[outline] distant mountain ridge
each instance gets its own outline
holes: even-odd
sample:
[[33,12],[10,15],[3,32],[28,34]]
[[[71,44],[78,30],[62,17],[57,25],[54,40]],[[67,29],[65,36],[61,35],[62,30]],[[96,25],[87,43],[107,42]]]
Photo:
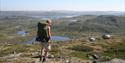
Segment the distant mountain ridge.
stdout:
[[[72,11],[72,12],[67,11],[69,12],[63,11],[48,11],[44,12],[40,11],[36,12],[38,11],[0,11],[0,20],[5,22],[16,21],[16,22],[19,21],[21,22],[22,21],[26,22],[31,21],[39,21],[43,18],[58,18],[60,19],[55,19],[51,20],[55,22],[53,22],[53,28],[57,30],[58,28],[61,32],[62,30],[67,31],[73,31],[88,32],[88,31],[93,32],[104,32],[108,33],[115,32],[125,32],[125,17],[124,12],[101,12],[101,11],[99,12],[95,11],[86,13],[82,12],[76,12]],[[32,16],[33,18],[41,18],[39,19],[32,19]],[[74,16],[73,17],[69,17],[70,16]],[[37,16],[35,17],[33,17],[33,16]],[[65,16],[69,16],[67,17]],[[92,15],[89,15],[90,14]]]
[[85,15],[117,15],[117,16],[121,15],[125,15],[125,12],[111,11],[82,11],[84,12],[80,11],[0,11],[0,16],[27,16],[31,17],[44,18],[56,18],[68,16],[72,16]]

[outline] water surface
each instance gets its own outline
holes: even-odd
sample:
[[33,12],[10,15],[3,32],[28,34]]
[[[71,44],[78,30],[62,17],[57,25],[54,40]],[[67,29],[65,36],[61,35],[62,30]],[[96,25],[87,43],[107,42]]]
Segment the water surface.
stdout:
[[[61,36],[52,36],[52,41],[64,41],[69,40],[69,37]],[[23,44],[31,44],[35,42],[36,37],[33,37],[32,39],[26,42],[23,42]]]

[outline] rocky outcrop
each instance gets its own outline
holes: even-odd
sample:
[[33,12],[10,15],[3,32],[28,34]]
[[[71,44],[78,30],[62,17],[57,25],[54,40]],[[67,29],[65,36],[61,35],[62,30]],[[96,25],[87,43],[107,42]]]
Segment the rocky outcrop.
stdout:
[[104,63],[125,63],[125,60],[120,59],[116,58],[112,59],[111,61],[101,62]]

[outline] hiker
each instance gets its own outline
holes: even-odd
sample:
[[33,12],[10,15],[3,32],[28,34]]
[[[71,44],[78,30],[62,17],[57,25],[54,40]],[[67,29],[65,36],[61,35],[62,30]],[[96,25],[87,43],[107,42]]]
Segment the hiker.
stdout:
[[51,38],[51,23],[52,21],[50,19],[45,22],[47,23],[43,23],[39,22],[38,24],[38,28],[36,41],[40,42],[41,50],[40,61],[44,62],[45,60],[46,62],[46,59],[49,49],[50,44],[49,41]]

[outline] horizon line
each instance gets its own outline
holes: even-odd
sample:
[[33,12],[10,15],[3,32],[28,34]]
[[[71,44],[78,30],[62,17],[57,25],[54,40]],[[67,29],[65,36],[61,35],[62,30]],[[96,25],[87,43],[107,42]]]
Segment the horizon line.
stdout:
[[94,11],[90,10],[86,11],[82,11],[70,10],[0,10],[1,11],[23,11],[21,12],[26,11],[32,12],[31,11],[41,12],[39,11],[44,12],[54,12],[58,11],[56,12],[61,11],[66,11],[79,12],[125,12],[125,11],[109,11],[111,10],[107,11],[109,10],[105,11],[99,10],[95,11],[97,10]]

